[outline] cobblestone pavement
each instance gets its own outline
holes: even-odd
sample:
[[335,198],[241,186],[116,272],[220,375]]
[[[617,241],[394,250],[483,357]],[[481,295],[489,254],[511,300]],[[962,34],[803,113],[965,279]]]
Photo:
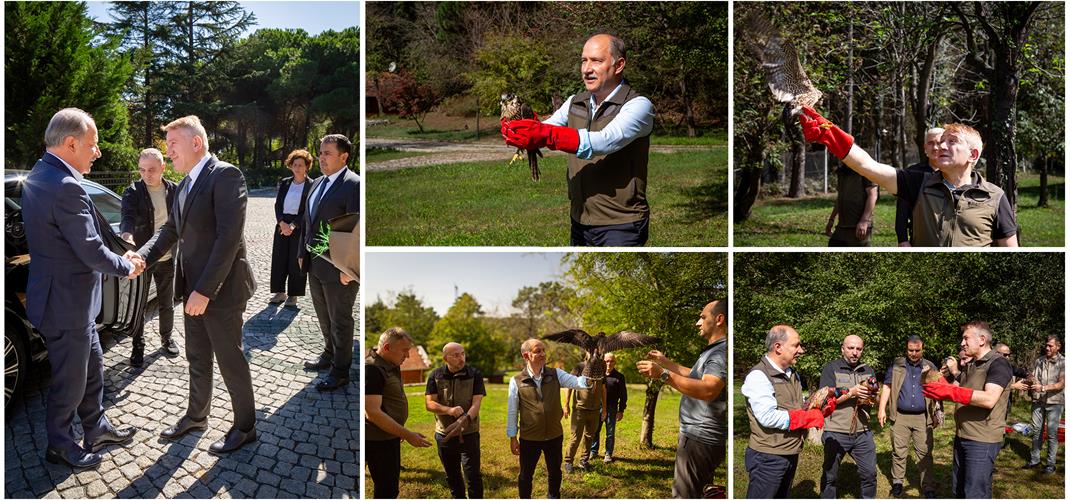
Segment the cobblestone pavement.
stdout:
[[322,352],[323,341],[309,296],[302,297],[298,312],[268,304],[274,189],[251,193],[247,212],[246,241],[258,287],[245,312],[244,345],[251,366],[257,409],[258,441],[222,458],[207,453],[208,446],[224,434],[233,420],[229,397],[216,367],[209,431],[190,433],[174,443],[161,439],[158,434],[185,413],[188,393],[188,365],[185,360],[181,306],[176,306],[175,337],[184,354],[172,360],[159,354],[158,321],[153,317],[146,326],[146,361],[141,369],[130,368],[131,338],[102,335],[105,369],[104,407],[113,425],[138,427],[133,444],[106,448],[99,468],[79,472],[46,462],[45,406],[49,374],[47,362],[34,367],[23,399],[5,425],[5,497],[229,498],[357,498],[359,443],[359,357],[355,356],[348,389],[319,394],[313,386],[319,374],[303,371],[302,362]]

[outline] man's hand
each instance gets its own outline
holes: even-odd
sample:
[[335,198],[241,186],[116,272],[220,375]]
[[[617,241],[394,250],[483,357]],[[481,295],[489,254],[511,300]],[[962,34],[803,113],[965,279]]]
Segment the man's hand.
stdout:
[[643,360],[636,363],[637,368],[640,373],[647,378],[654,379],[659,377],[663,370],[656,362],[648,360]]
[[835,217],[829,217],[825,230],[826,237],[830,237],[833,235],[835,223]]
[[563,408],[563,418],[566,418],[570,416],[570,409],[569,405],[565,405]]
[[124,232],[121,236],[122,239],[132,245],[135,245],[134,239],[132,234],[128,232]]
[[425,447],[429,447],[431,444],[422,434],[410,431],[404,438],[406,442],[415,447],[420,448]]
[[849,389],[849,396],[856,399],[868,397],[871,394],[865,382],[864,381]]
[[557,126],[542,123],[536,120],[524,119],[511,121],[503,123],[503,133],[507,144],[521,149],[532,150],[546,147],[550,149],[576,154],[579,146],[579,135],[577,130],[569,127]]
[[647,359],[653,361],[659,365],[664,365],[668,359],[663,353],[658,350],[650,350],[647,355]]
[[1021,391],[1025,391],[1029,390],[1029,385],[1025,383],[1025,381],[1020,380],[1011,384],[1011,388],[1015,390]]
[[605,408],[604,407],[601,411],[601,422],[605,422],[607,418],[607,412]]
[[860,220],[856,226],[855,235],[858,240],[864,240],[870,226],[870,221]]
[[146,264],[143,258],[137,253],[131,250],[123,254],[123,258],[132,264],[133,270],[127,275],[128,279],[134,279],[142,273],[146,269]]
[[909,247],[913,247],[912,246],[909,241],[905,241],[903,242],[899,242],[897,246],[905,248]]
[[520,455],[520,448],[518,440],[515,436],[510,439],[510,448],[513,455],[518,456]]
[[885,409],[880,409],[877,416],[879,425],[883,428],[885,426],[887,418],[887,413]]
[[344,272],[340,272],[340,281],[342,285],[347,285],[351,282],[356,280],[351,278]]
[[618,412],[616,415],[616,421],[618,422],[622,420],[624,416],[624,413],[622,412]]
[[459,418],[464,412],[463,408],[459,406],[455,406],[455,407],[450,408],[447,413],[450,416],[457,418]]
[[186,300],[184,310],[185,314],[192,316],[198,316],[204,314],[204,313],[210,300],[205,296],[194,290]]
[[845,132],[818,113],[812,108],[805,106],[799,115],[799,119],[805,139],[809,142],[813,142],[825,145],[832,154],[841,160],[846,157],[854,143],[853,137]]

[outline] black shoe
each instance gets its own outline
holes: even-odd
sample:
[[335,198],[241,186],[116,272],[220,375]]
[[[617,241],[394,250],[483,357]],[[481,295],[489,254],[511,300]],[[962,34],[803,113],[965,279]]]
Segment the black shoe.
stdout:
[[1021,469],[1031,469],[1039,466],[1041,464],[1038,462],[1036,463],[1028,463],[1022,466],[1021,465]]
[[95,467],[101,463],[101,456],[95,453],[87,453],[80,451],[65,453],[50,446],[46,452],[46,460],[51,463],[56,464],[64,463],[73,468],[82,469]]
[[139,349],[140,348],[135,347],[132,352],[129,363],[131,367],[139,368],[143,366],[144,362],[144,354],[143,347]]
[[207,429],[207,419],[195,420],[187,416],[183,416],[175,425],[168,428],[161,432],[160,436],[165,439],[170,440],[174,440],[179,438],[192,430],[203,430]]
[[332,391],[345,387],[349,384],[349,379],[346,377],[336,377],[332,375],[329,375],[316,385],[316,389],[321,392]]
[[1044,470],[1044,474],[1055,474],[1056,470],[1054,466],[1046,466]]
[[224,437],[211,444],[209,448],[209,452],[215,454],[223,454],[232,452],[237,450],[246,444],[257,440],[257,436],[255,428],[248,432],[244,432],[232,427]]
[[305,370],[316,371],[322,370],[331,367],[331,360],[328,359],[322,356],[316,358],[305,361],[304,366]]
[[85,441],[84,446],[89,452],[94,453],[112,444],[125,445],[133,441],[133,437],[136,432],[136,429],[129,427],[124,429],[114,429],[105,433],[100,436],[93,442]]
[[161,339],[161,352],[166,356],[172,358],[177,357],[180,353],[179,349],[177,345],[174,340],[170,338]]
[[893,483],[891,489],[891,495],[894,497],[900,497],[903,493],[903,485],[900,483]]
[[933,499],[938,498],[937,494],[935,491],[929,490],[924,493],[924,498],[929,499]]

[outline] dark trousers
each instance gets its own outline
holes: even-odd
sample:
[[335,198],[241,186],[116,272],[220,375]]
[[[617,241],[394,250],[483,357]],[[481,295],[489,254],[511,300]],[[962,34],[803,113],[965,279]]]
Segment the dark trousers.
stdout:
[[212,365],[214,356],[231,400],[233,412],[233,427],[247,432],[255,426],[255,409],[250,369],[242,348],[242,332],[244,303],[241,307],[221,309],[214,309],[210,303],[204,314],[197,316],[184,315],[186,334],[186,356],[189,364],[190,390],[187,414],[194,419],[202,419],[208,416],[211,406],[213,383]]
[[103,390],[103,356],[98,334],[92,322],[81,329],[51,330],[39,331],[46,342],[51,370],[46,417],[46,427],[49,446],[65,452],[79,451],[81,447],[75,440],[73,426],[75,414],[80,418],[86,440],[92,441],[112,428],[106,417],[102,406]]
[[[337,378],[348,377],[353,358],[355,321],[354,316],[354,306],[359,285],[354,281],[345,286],[341,284],[339,271],[322,259],[314,259],[312,266],[328,266],[332,271],[324,273],[311,272],[308,277],[313,305],[318,319],[325,344],[322,358],[332,362],[331,375]],[[334,279],[321,280],[319,276],[328,273]]]
[[548,485],[547,498],[560,498],[560,487],[562,476],[561,470],[563,435],[556,438],[544,441],[535,441],[519,439],[520,455],[520,469],[518,477],[519,498],[531,498],[533,476],[541,453],[545,458],[547,470]]
[[444,434],[436,433],[435,438],[438,448],[438,454],[445,471],[448,485],[454,498],[483,498],[483,485],[480,461],[480,432],[475,433],[463,435],[464,442],[455,437],[449,441],[443,441]]
[[985,443],[957,437],[954,439],[952,473],[952,490],[954,498],[992,498],[992,478],[995,460],[1001,447],[1001,443]]
[[636,247],[645,245],[649,236],[649,218],[644,218],[638,221],[622,224],[595,226],[581,224],[575,220],[571,220],[571,229],[570,246],[599,246],[622,247]]
[[748,447],[745,452],[745,467],[749,476],[747,498],[788,498],[797,467],[798,455],[777,455],[759,452]]
[[[285,290],[288,296],[304,296],[307,274],[301,270],[297,260],[302,238],[301,232],[295,232],[288,236],[283,236],[275,225],[274,232],[271,263],[270,293],[279,293]],[[283,214],[283,221],[288,223],[293,222],[297,219],[297,215]]]
[[681,432],[678,438],[678,443],[672,489],[673,498],[703,498],[703,489],[709,483],[716,468],[726,459],[726,444],[716,445],[704,443]]
[[[616,418],[617,412],[614,407],[608,410],[606,419],[604,423],[604,427],[606,432],[605,447],[605,456],[612,456],[615,443],[615,434]],[[598,456],[599,444],[602,427],[601,422],[595,433],[593,443],[590,448],[590,455],[592,459]]]
[[860,483],[860,493],[862,498],[876,498],[876,452],[872,432],[868,431],[853,434],[825,431],[822,436],[824,451],[823,473],[821,479],[821,498],[837,498],[837,484],[838,470],[841,462],[845,455],[850,454],[857,466]]
[[374,487],[373,492],[373,498],[397,498],[399,494],[399,479],[401,467],[401,456],[400,452],[401,442],[400,437],[382,441],[375,441],[369,440],[365,442],[366,456],[370,458],[366,461]]
[[[173,331],[174,321],[174,288],[175,266],[173,258],[165,261],[159,261],[151,268],[151,277],[155,281],[158,310],[159,330],[161,337],[164,341],[169,340]],[[136,349],[139,345],[143,350],[144,342],[144,321],[140,321],[135,325],[131,340]]]

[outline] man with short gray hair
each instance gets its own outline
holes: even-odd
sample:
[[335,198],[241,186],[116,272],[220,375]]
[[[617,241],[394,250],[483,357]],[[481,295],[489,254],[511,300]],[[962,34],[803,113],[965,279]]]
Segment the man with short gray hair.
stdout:
[[[924,153],[926,158],[918,163],[909,166],[904,170],[924,173],[939,173],[937,166],[939,151],[939,144],[945,129],[938,127],[928,129],[925,134]],[[897,198],[896,206],[895,231],[897,236],[898,246],[903,247],[911,247],[913,242],[912,211],[911,205],[903,198]]]
[[1059,336],[1048,336],[1044,345],[1044,356],[1035,361],[1032,373],[1034,383],[1029,387],[1032,400],[1031,410],[1032,414],[1032,448],[1029,461],[1023,468],[1028,469],[1039,465],[1043,440],[1043,432],[1046,425],[1047,431],[1048,451],[1047,464],[1044,470],[1044,474],[1054,474],[1056,470],[1056,461],[1058,453],[1058,430],[1064,406],[1065,366],[1064,357],[1060,354],[1061,342]]

